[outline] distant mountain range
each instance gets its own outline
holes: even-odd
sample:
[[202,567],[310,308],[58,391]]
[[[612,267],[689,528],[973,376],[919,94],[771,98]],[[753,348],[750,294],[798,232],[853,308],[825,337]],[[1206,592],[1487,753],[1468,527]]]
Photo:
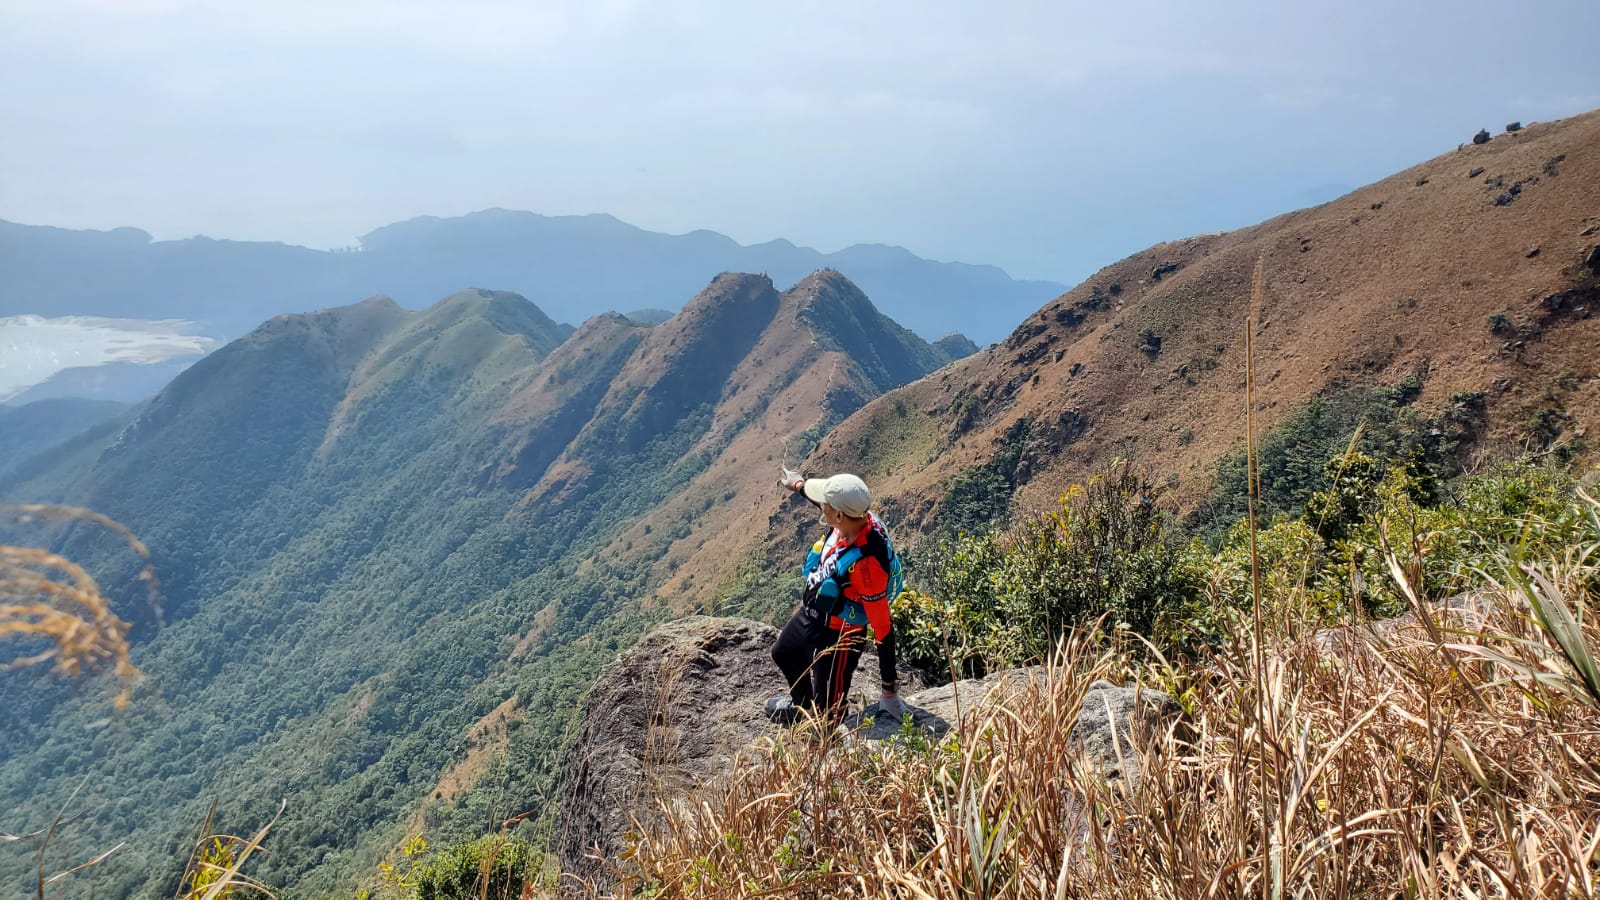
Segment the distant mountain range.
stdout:
[[[431,829],[475,828],[496,790],[483,771],[461,772],[462,735],[492,710],[519,722],[511,796],[522,812],[551,784],[546,758],[563,744],[567,716],[596,668],[666,610],[642,610],[637,599],[668,578],[688,579],[687,603],[717,605],[713,590],[741,565],[729,528],[782,499],[773,482],[782,463],[798,464],[828,428],[883,392],[940,368],[953,357],[888,319],[840,272],[823,269],[782,292],[765,275],[723,274],[659,325],[608,312],[571,328],[515,293],[465,290],[414,313],[383,297],[316,313],[278,316],[192,365],[154,398],[130,410],[60,400],[0,410],[0,447],[31,458],[0,469],[0,499],[66,502],[116,517],[148,544],[162,584],[164,628],[128,577],[126,548],[85,527],[53,534],[55,547],[94,570],[133,623],[147,684],[116,728],[100,728],[106,697],[0,671],[0,802],[11,828],[49,814],[69,781],[94,772],[94,812],[55,846],[87,848],[114,834],[130,848],[95,874],[106,896],[172,896],[171,838],[193,827],[216,790],[228,794],[221,815],[235,824],[288,796],[276,852],[257,874],[302,896],[334,895],[374,870],[403,823],[416,817]],[[23,883],[32,858],[0,854],[0,895]],[[717,544],[730,551],[690,572],[683,560]],[[0,544],[41,539],[0,528]]]
[[642,230],[608,215],[555,216],[491,208],[456,218],[421,217],[381,227],[361,238],[359,248],[348,251],[320,251],[279,243],[228,241],[200,237],[176,241],[155,241],[143,230],[80,231],[0,222],[0,314],[91,315],[141,319],[197,320],[209,336],[232,340],[270,316],[345,305],[376,294],[392,297],[403,307],[418,308],[467,285],[512,291],[532,299],[556,320],[577,323],[602,312],[673,308],[721,271],[764,273],[784,287],[819,269],[835,268],[861,287],[887,315],[930,340],[958,331],[984,344],[1001,338],[1006,327],[1066,288],[1053,282],[1015,280],[996,267],[928,261],[896,246],[858,245],[827,254],[782,240],[747,246],[709,230],[672,235]]

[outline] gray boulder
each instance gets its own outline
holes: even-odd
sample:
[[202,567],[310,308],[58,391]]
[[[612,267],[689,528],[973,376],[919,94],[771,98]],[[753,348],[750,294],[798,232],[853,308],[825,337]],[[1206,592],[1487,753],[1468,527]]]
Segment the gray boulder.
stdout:
[[563,871],[588,878],[601,887],[612,883],[603,860],[615,860],[636,817],[647,825],[659,801],[688,794],[695,785],[727,770],[736,754],[749,747],[757,734],[771,727],[762,714],[762,698],[784,691],[783,681],[768,655],[777,632],[771,626],[747,620],[696,616],[668,623],[651,632],[602,672],[582,705],[579,731],[563,762],[558,855]]
[[[1416,628],[1422,624],[1414,611],[1396,617],[1367,623],[1317,630],[1310,637],[1320,655],[1335,658],[1348,658],[1353,654],[1367,652],[1391,643],[1400,630]],[[1457,594],[1431,606],[1430,614],[1441,628],[1468,628],[1481,627],[1495,606],[1497,596],[1490,590],[1474,590]]]
[[1131,794],[1138,789],[1142,774],[1139,751],[1164,732],[1182,713],[1181,707],[1171,696],[1160,691],[1138,687],[1120,687],[1098,679],[1090,685],[1083,698],[1078,716],[1071,732],[1071,739],[1099,769],[1108,782],[1121,782]]
[[[787,693],[787,686],[769,655],[778,630],[748,619],[693,616],[660,625],[602,671],[581,706],[579,729],[562,763],[561,830],[557,852],[563,871],[581,876],[602,887],[611,883],[605,860],[615,859],[635,821],[648,828],[660,804],[690,795],[732,767],[734,759],[776,728],[763,716],[764,699]],[[868,650],[852,683],[851,704],[858,709],[877,700],[880,690],[875,652]],[[933,731],[940,725],[926,713],[919,723]],[[917,683],[902,678],[913,691]]]
[[[1024,689],[1032,679],[1042,677],[1043,669],[1038,666],[996,673],[982,679],[970,679],[902,695],[911,717],[911,728],[928,738],[941,738],[963,717],[981,715],[995,703]],[[878,707],[874,689],[873,702],[847,718],[844,724],[857,739],[875,742],[889,740],[904,733],[906,726],[902,718],[883,715]]]

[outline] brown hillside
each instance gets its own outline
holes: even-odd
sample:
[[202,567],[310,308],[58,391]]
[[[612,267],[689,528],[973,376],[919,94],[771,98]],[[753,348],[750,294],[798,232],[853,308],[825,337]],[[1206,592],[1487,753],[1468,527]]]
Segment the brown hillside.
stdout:
[[[711,422],[690,453],[709,457],[709,466],[615,540],[597,559],[627,558],[647,553],[654,557],[652,581],[660,580],[659,595],[681,608],[709,608],[713,599],[699,593],[730,579],[741,560],[759,545],[774,507],[776,477],[782,464],[796,465],[813,437],[886,391],[938,366],[942,355],[877,312],[855,286],[835,271],[823,269],[778,295],[765,276],[723,275],[677,316],[654,330],[616,380],[613,396],[672,396],[684,412],[693,393],[661,390],[658,386],[677,377],[662,347],[705,347],[682,355],[714,351],[727,374],[718,374],[715,393],[696,399],[712,403]],[[535,497],[555,488],[569,489],[575,478],[587,477],[598,448],[581,436],[533,492]],[[745,316],[745,330],[710,329],[706,322],[725,322],[736,317],[706,307],[759,305],[766,320],[756,329],[757,316]],[[590,427],[610,433],[607,404],[622,405],[608,396]],[[871,356],[842,350],[853,343],[875,348]],[[679,317],[689,322],[687,330],[672,327]],[[641,404],[635,399],[627,408],[631,415]]]
[[1257,420],[1264,429],[1337,383],[1389,383],[1423,372],[1422,409],[1437,409],[1459,390],[1485,391],[1491,441],[1514,444],[1526,440],[1529,422],[1543,409],[1561,414],[1566,437],[1580,437],[1600,420],[1600,319],[1594,316],[1600,285],[1600,111],[1468,145],[1324,205],[1287,214],[1250,228],[1161,244],[1108,267],[1031,316],[1003,342],[869,404],[830,434],[807,465],[812,471],[860,470],[911,523],[925,520],[950,475],[991,458],[1013,424],[1026,418],[1031,425],[1019,470],[1021,507],[1048,505],[1064,486],[1121,455],[1177,481],[1179,496],[1192,500],[1209,484],[1215,461],[1243,440],[1245,415],[1243,340],[1251,274],[1258,257],[1265,262],[1265,292],[1257,340]]
[[615,313],[593,317],[578,328],[566,341],[516,382],[504,407],[490,421],[495,434],[505,434],[502,444],[491,452],[479,472],[480,486],[492,483],[527,485],[546,475],[551,464],[588,423],[617,374],[628,361],[650,329]]

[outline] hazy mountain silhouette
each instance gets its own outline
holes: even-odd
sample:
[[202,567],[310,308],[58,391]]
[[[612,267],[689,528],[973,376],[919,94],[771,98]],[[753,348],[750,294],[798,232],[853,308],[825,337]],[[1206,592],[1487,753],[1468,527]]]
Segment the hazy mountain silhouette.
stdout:
[[0,405],[0,479],[34,455],[113,419],[129,408],[124,403],[73,398],[56,398],[15,405]]
[[231,340],[271,315],[331,307],[376,294],[391,296],[404,307],[418,308],[465,285],[491,285],[530,297],[559,321],[578,322],[604,311],[673,308],[720,271],[763,272],[780,284],[791,284],[818,268],[835,268],[860,286],[888,316],[928,338],[958,330],[984,344],[1002,337],[1004,328],[1065,288],[1056,283],[1015,280],[996,267],[928,261],[898,247],[862,244],[826,254],[782,240],[747,246],[709,230],[673,236],[637,228],[606,214],[557,217],[494,208],[455,218],[420,217],[382,227],[362,237],[357,251],[320,251],[278,243],[228,241],[202,237],[158,242],[137,228],[83,231],[0,222],[0,316],[22,313],[192,319],[210,335]]

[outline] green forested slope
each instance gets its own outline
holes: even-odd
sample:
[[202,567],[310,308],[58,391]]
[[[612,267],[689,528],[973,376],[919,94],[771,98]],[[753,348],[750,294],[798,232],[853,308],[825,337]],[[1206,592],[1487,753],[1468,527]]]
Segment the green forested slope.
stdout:
[[71,398],[61,398],[36,401],[20,405],[0,405],[0,480],[35,455],[112,419],[126,410],[128,405],[116,402]]
[[[597,317],[572,334],[515,295],[468,291],[413,315],[380,298],[334,311],[275,319],[187,371],[122,430],[86,441],[58,467],[36,466],[1,486],[5,499],[72,502],[114,515],[147,541],[163,584],[165,625],[142,603],[125,551],[87,530],[0,534],[10,541],[47,539],[100,574],[124,615],[138,623],[136,661],[147,676],[127,713],[113,716],[98,686],[68,687],[30,673],[8,673],[0,687],[19,699],[0,712],[0,829],[15,833],[46,824],[80,781],[83,816],[53,840],[52,858],[64,863],[128,841],[89,881],[105,896],[171,896],[190,840],[214,798],[222,830],[253,832],[287,799],[288,808],[254,874],[291,897],[350,892],[409,829],[427,828],[431,841],[480,832],[495,818],[540,808],[571,709],[597,668],[651,621],[633,602],[661,578],[660,557],[687,534],[663,528],[617,552],[596,554],[711,466],[740,433],[790,440],[801,427],[725,412],[736,376],[778,401],[839,361],[762,277],[725,275],[685,308],[682,321],[649,328],[616,316]],[[0,851],[0,886],[24,888],[34,861],[9,849]],[[485,753],[473,727],[496,709],[507,710],[503,736]],[[766,339],[806,349],[780,364],[745,357]],[[866,397],[893,385],[859,378],[851,390]],[[723,353],[710,372],[694,345]],[[904,356],[934,358],[919,341]],[[714,422],[727,444],[705,443]],[[806,426],[826,415],[813,405]]]

